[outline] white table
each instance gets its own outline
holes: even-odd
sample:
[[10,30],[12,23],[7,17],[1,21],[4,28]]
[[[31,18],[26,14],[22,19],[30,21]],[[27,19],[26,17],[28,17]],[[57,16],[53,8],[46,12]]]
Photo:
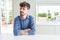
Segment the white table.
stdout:
[[60,35],[38,35],[40,34],[36,35],[34,35],[30,36],[32,35],[28,36],[29,35],[23,36],[25,35],[19,36],[15,36],[12,34],[0,34],[0,40],[60,40]]

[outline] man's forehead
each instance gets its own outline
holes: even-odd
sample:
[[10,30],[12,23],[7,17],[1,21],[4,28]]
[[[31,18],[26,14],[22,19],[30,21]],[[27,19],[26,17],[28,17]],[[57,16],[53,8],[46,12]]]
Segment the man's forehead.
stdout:
[[22,8],[27,8],[27,6],[23,6],[25,7],[19,7]]

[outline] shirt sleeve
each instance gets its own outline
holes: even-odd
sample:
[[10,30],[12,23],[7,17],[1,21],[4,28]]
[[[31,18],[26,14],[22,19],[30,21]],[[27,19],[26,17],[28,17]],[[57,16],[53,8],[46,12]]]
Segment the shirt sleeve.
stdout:
[[31,29],[29,32],[29,35],[34,35],[35,33],[35,23],[33,17],[30,17],[30,22],[29,27],[30,25]]
[[18,18],[19,17],[15,18],[14,22],[14,26],[13,31],[15,36],[21,35],[22,34],[21,31],[20,25],[21,27],[20,22]]

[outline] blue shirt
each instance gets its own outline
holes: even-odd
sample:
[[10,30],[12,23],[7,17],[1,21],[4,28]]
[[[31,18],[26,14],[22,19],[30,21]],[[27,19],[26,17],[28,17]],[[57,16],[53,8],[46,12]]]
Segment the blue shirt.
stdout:
[[28,35],[34,35],[35,33],[35,25],[33,17],[30,15],[29,14],[25,20],[21,20],[23,19],[19,16],[17,16],[14,20],[14,34],[15,36],[22,35],[21,29],[22,30],[24,30],[30,28],[32,29],[28,32]]

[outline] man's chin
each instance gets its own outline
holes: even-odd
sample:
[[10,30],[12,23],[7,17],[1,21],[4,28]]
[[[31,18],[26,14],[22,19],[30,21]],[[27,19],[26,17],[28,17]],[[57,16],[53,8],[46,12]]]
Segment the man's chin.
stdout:
[[21,15],[19,16],[23,16],[25,15]]

